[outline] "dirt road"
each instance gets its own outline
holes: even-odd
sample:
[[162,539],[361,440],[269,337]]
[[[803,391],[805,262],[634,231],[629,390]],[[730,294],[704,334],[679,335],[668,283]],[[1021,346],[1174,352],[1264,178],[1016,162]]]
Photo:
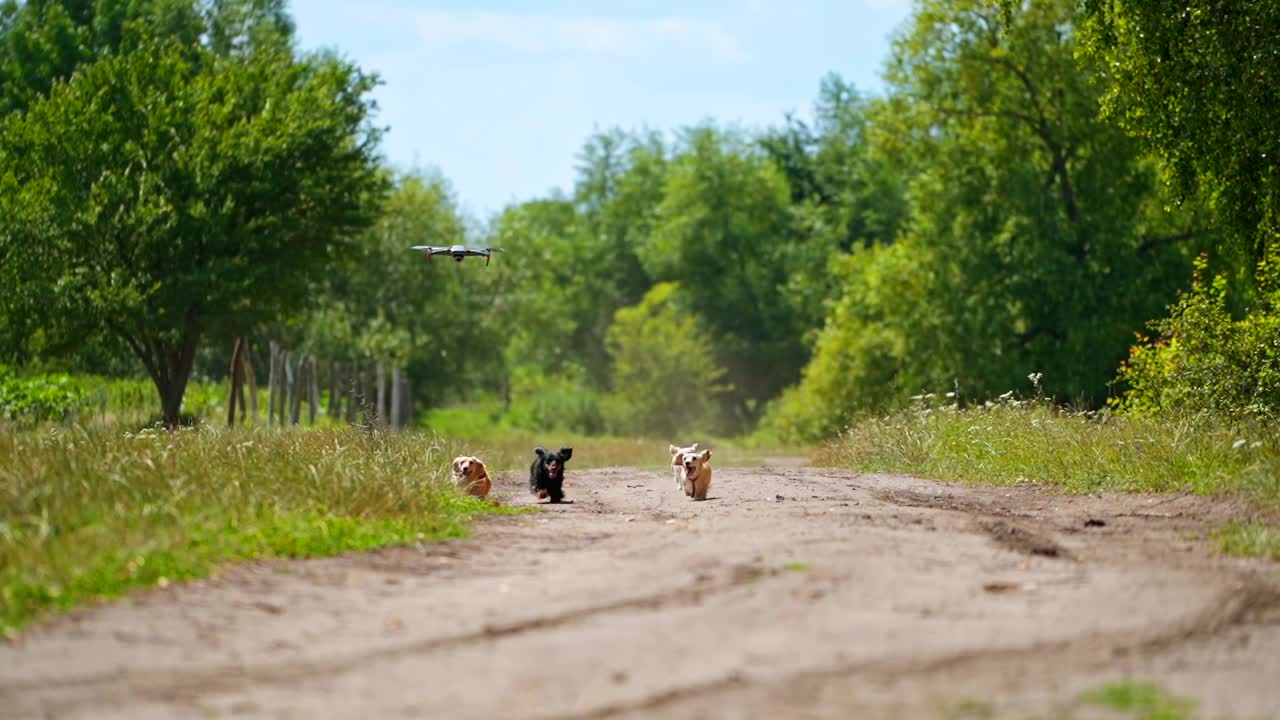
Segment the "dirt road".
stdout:
[[[472,540],[315,561],[252,564],[231,569],[215,580],[156,590],[51,621],[0,651],[0,716],[40,718],[258,717],[621,718],[1072,718],[1099,717],[1080,694],[1116,681],[1144,681],[1197,701],[1202,717],[1280,718],[1280,565],[1217,557],[1203,535],[1223,519],[1223,505],[1193,497],[1062,497],[1029,488],[975,489],[888,475],[864,475],[778,462],[759,468],[717,468],[709,501],[695,504],[678,494],[668,473],[629,469],[570,471],[565,489],[576,502],[529,515],[485,520]],[[500,478],[498,489],[525,503],[518,472]]]

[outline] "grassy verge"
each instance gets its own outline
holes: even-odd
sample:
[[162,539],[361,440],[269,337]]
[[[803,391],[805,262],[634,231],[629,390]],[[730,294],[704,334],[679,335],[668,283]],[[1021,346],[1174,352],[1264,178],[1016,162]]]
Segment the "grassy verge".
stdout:
[[0,432],[0,631],[10,635],[41,614],[123,594],[130,589],[207,576],[222,562],[261,557],[307,557],[411,542],[464,536],[470,516],[504,510],[453,493],[447,480],[448,460],[457,449],[426,434],[363,433],[351,430],[287,431],[216,430],[126,433],[116,430],[55,427],[36,432]]
[[[1045,403],[1008,401],[971,409],[922,405],[884,417],[862,419],[819,451],[816,462],[866,471],[908,472],[945,480],[1001,485],[1029,482],[1054,486],[1066,492],[1186,492],[1203,495],[1236,494],[1250,497],[1265,516],[1280,513],[1280,436],[1264,430],[1249,431],[1209,425],[1190,419],[1159,419],[1103,414],[1066,412]],[[1277,533],[1261,525],[1243,524],[1220,534],[1224,550],[1276,556]]]
[[[448,463],[456,454],[480,455],[493,471],[526,474],[536,445],[575,447],[570,469],[609,466],[665,467],[668,462],[667,443],[644,439],[578,437],[570,435],[499,430],[476,431],[475,437],[445,440],[427,432],[371,433],[348,429],[226,429],[215,426],[172,433],[151,429],[127,433],[114,424],[96,423],[84,426],[48,426],[41,430],[0,430],[0,633],[11,635],[41,614],[123,594],[134,589],[208,576],[222,563],[253,558],[322,556],[412,542],[465,536],[468,519],[477,514],[512,511],[455,494],[448,480]],[[726,443],[703,443],[720,451],[716,459],[725,464],[754,463],[769,455],[797,451],[780,448],[741,449]]]

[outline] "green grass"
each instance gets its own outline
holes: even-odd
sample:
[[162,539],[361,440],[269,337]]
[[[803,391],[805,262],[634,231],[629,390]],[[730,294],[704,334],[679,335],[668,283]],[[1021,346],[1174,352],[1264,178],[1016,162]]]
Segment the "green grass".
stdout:
[[1230,555],[1263,557],[1275,561],[1280,561],[1280,531],[1259,523],[1233,522],[1214,533],[1214,538],[1223,552]]
[[52,426],[40,431],[0,431],[0,631],[10,635],[42,614],[124,594],[131,589],[207,576],[224,562],[262,557],[309,557],[426,540],[463,537],[471,516],[508,510],[453,493],[447,478],[448,461],[459,448],[423,433],[369,433],[352,430],[230,430],[211,428],[170,433],[149,429],[134,434],[103,428]]
[[1194,717],[1196,702],[1173,697],[1154,685],[1126,681],[1108,684],[1097,690],[1085,693],[1081,698],[1084,703],[1106,707],[1136,720],[1187,720]]
[[1027,481],[1052,485],[1071,493],[1106,491],[1135,492],[1188,492],[1198,494],[1245,493],[1273,507],[1280,506],[1280,438],[1274,435],[1251,435],[1221,427],[1207,427],[1189,420],[1165,420],[1063,412],[1042,403],[1007,404],[972,409],[920,408],[858,422],[820,451],[817,462],[871,471],[913,472],[947,480],[1003,485]]
[[[535,445],[575,447],[571,470],[614,465],[665,468],[670,462],[665,441],[478,429],[473,439],[444,439],[428,432],[366,432],[350,429],[222,428],[218,423],[172,433],[150,428],[128,433],[112,422],[85,425],[49,425],[37,431],[0,427],[0,632],[11,635],[41,615],[146,587],[208,576],[224,563],[262,557],[311,557],[465,535],[468,519],[478,514],[513,511],[455,494],[448,481],[448,462],[459,453],[481,456],[493,472],[527,473]],[[727,444],[704,443],[715,448],[721,464],[750,464],[767,455],[796,451],[781,448],[742,450]]]
[[1072,413],[1042,402],[1007,402],[960,410],[953,406],[920,406],[883,417],[861,419],[819,451],[814,463],[848,467],[862,471],[905,472],[940,479],[978,484],[1007,485],[1026,482],[1051,486],[1068,493],[1113,492],[1147,493],[1184,492],[1203,495],[1237,495],[1249,498],[1255,512],[1254,524],[1233,525],[1219,532],[1219,543],[1226,552],[1280,559],[1280,533],[1256,520],[1280,515],[1280,435],[1264,430],[1241,430],[1187,418],[1153,418],[1100,413]]
[[801,562],[788,562],[783,567],[783,571],[798,572],[806,572],[812,569],[812,567],[809,563]]

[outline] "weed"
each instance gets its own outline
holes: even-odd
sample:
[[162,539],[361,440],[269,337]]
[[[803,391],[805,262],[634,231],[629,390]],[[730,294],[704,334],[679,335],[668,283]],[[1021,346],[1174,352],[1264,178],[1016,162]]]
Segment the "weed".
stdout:
[[1224,553],[1231,555],[1264,557],[1276,561],[1280,561],[1280,531],[1257,523],[1234,522],[1215,532],[1213,536]]
[[1081,698],[1086,704],[1100,705],[1119,712],[1126,713],[1135,720],[1185,720],[1193,717],[1196,705],[1194,701],[1176,698],[1150,684],[1126,681],[1110,683],[1099,689],[1085,693]]

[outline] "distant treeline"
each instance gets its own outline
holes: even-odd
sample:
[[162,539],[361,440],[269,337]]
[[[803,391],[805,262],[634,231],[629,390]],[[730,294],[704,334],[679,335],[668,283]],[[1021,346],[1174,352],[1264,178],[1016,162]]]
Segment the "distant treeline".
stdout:
[[[893,43],[883,96],[866,96],[835,74],[822,79],[812,113],[757,130],[707,124],[670,132],[609,130],[586,139],[572,190],[511,206],[482,224],[462,216],[446,178],[382,168],[368,115],[370,78],[341,58],[297,51],[283,1],[122,2],[108,18],[109,2],[30,2],[0,7],[0,360],[19,366],[149,373],[173,419],[189,374],[225,375],[233,337],[268,338],[337,362],[367,359],[405,370],[419,408],[481,399],[524,425],[612,433],[768,432],[793,441],[837,433],[853,415],[895,408],[921,392],[953,393],[965,404],[1013,391],[1042,391],[1061,401],[1142,411],[1192,410],[1239,418],[1271,417],[1280,405],[1280,325],[1276,323],[1277,172],[1276,66],[1277,10],[1241,0],[1231,22],[1191,7],[1180,22],[1136,2],[1118,8],[1058,0],[994,4],[980,0],[922,0]],[[466,242],[504,247],[493,263],[426,261],[407,246]]]

